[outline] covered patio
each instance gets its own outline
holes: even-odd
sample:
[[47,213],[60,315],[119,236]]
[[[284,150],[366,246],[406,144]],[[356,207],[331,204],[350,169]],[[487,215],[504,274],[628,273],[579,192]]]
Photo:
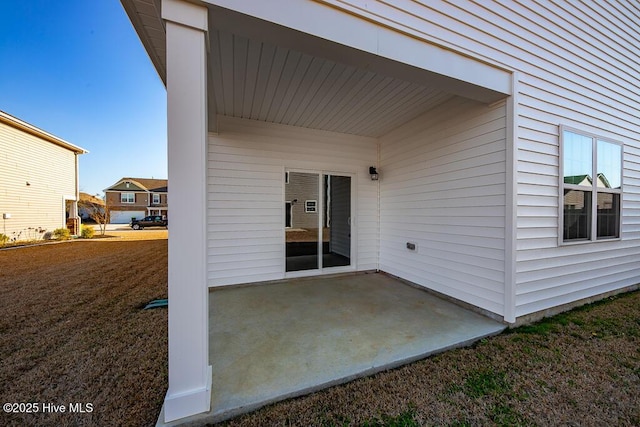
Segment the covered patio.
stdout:
[[213,374],[212,382],[211,411],[188,419],[201,422],[218,421],[278,400],[303,394],[407,363],[451,348],[467,345],[484,337],[499,333],[505,328],[503,324],[454,304],[384,273],[360,273],[333,276],[286,280],[255,286],[250,285],[211,289],[209,296],[209,359]]
[[[507,144],[514,126],[510,115],[513,74],[500,65],[472,58],[416,34],[400,32],[321,2],[254,2],[161,0],[123,0],[124,6],[167,88],[168,128],[168,168],[172,186],[172,216],[176,220],[169,237],[169,385],[161,420],[183,422],[195,414],[223,418],[273,401],[397,365],[498,332],[504,327],[382,274],[363,274],[369,271],[384,271],[511,321],[511,273],[504,230],[510,226],[511,144]],[[286,236],[292,229],[316,230],[310,252]],[[327,246],[321,230],[331,227]]]

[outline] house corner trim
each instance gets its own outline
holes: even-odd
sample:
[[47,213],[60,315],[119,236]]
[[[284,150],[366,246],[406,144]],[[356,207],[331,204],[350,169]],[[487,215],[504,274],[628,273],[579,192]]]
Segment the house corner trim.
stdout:
[[504,286],[504,321],[508,323],[516,323],[516,263],[517,231],[517,178],[518,156],[518,72],[512,72],[512,94],[507,98],[506,109],[506,180],[505,225],[505,263]]

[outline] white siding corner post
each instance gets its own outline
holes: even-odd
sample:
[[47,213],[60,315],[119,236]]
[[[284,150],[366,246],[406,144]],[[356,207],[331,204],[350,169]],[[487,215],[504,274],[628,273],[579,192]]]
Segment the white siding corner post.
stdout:
[[172,222],[169,231],[168,297],[169,301],[169,386],[164,404],[164,421],[168,422],[210,410],[211,390],[211,370],[208,357],[208,289],[206,278],[206,146],[207,125],[206,50],[207,9],[181,0],[162,0],[162,16],[166,22],[168,137],[168,172]]
[[517,197],[518,187],[517,178],[519,137],[518,128],[519,106],[518,93],[519,89],[517,72],[513,72],[512,77],[512,95],[507,98],[506,109],[506,182],[505,225],[505,276],[504,299],[504,321],[513,324],[516,320],[516,252],[517,244]]

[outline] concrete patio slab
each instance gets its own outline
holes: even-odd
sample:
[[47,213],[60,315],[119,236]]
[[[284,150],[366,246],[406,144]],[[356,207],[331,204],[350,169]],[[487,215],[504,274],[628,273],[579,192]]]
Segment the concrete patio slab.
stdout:
[[261,285],[213,289],[210,293],[210,361],[213,372],[211,413],[193,417],[192,421],[218,421],[281,399],[303,394],[423,358],[431,354],[455,347],[467,345],[484,337],[499,333],[505,328],[503,324],[460,307],[384,274],[378,273],[348,275],[326,278],[299,279]]

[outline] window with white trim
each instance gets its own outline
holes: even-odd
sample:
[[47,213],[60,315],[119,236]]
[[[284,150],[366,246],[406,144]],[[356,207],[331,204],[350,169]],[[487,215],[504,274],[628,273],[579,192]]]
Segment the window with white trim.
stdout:
[[152,194],[152,203],[155,204],[159,204],[161,203],[160,198],[160,194],[154,194],[156,193]]
[[316,213],[317,211],[317,201],[315,200],[306,200],[305,203],[305,213]]
[[563,212],[562,219],[562,243],[583,242],[620,238],[622,179],[622,144],[567,128],[561,128],[561,165]]
[[119,194],[121,194],[121,203],[126,203],[131,204],[135,203],[135,194],[133,193],[123,193],[125,192]]

